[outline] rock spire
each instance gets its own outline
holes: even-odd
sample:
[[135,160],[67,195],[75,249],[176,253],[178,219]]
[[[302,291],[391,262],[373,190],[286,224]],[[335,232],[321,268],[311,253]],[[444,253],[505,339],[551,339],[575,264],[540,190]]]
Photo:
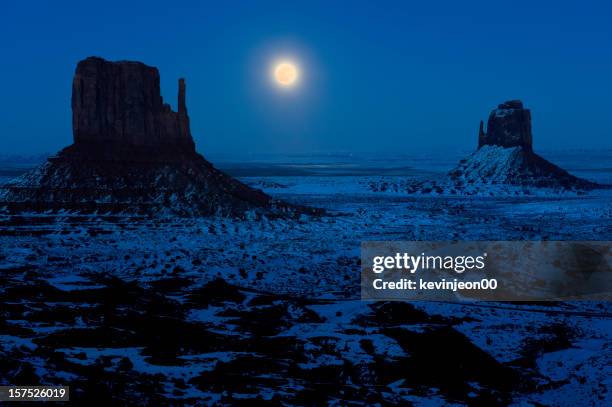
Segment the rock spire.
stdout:
[[72,116],[74,145],[103,145],[107,148],[127,148],[150,147],[191,152],[196,150],[191,134],[185,99],[185,79],[179,79],[178,96],[178,112],[174,112],[169,105],[163,101],[160,92],[160,77],[157,68],[148,66],[140,62],[122,61],[112,62],[96,57],[90,57],[78,62],[72,88]]
[[511,100],[498,105],[498,107],[491,112],[488,119],[486,133],[483,124],[481,120],[479,129],[478,146],[479,148],[485,145],[494,145],[504,147],[520,147],[526,151],[532,151],[531,111],[523,107],[523,103],[519,100]]

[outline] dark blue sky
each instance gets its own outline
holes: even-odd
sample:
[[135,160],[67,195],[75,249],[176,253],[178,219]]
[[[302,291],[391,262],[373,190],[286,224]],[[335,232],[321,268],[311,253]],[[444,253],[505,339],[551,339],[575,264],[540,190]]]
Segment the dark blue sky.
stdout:
[[[0,7],[0,62],[2,90],[0,101],[0,153],[28,153],[53,152],[71,142],[70,83],[77,61],[93,54],[105,58],[138,60],[160,68],[163,97],[176,108],[177,77],[187,78],[187,103],[198,150],[204,153],[236,153],[259,152],[292,153],[319,151],[421,151],[475,147],[479,120],[487,117],[489,111],[505,99],[521,98],[533,112],[535,149],[574,148],[612,148],[612,6],[606,1],[524,1],[366,2],[314,1],[182,2],[126,1],[94,2],[15,1]],[[303,71],[301,85],[289,92],[281,92],[269,83],[268,70],[273,58],[293,55]]]

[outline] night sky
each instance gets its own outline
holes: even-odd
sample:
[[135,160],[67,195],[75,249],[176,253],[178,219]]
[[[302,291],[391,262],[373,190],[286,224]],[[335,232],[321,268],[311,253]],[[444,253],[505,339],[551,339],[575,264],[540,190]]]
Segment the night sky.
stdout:
[[[520,97],[532,111],[535,149],[583,148],[612,148],[612,6],[609,1],[557,1],[411,2],[305,1],[185,2],[127,1],[94,2],[13,1],[0,5],[0,62],[2,90],[0,100],[0,154],[31,154],[56,151],[72,141],[70,102],[72,76],[77,62],[91,54],[113,60],[138,60],[160,68],[163,98],[176,109],[177,79],[182,76],[187,79],[187,104],[197,148],[202,153],[222,153],[395,152],[426,152],[435,149],[470,149],[476,147],[478,125],[499,102]],[[292,58],[302,72],[299,87],[281,90],[270,82],[270,64],[277,58]]]

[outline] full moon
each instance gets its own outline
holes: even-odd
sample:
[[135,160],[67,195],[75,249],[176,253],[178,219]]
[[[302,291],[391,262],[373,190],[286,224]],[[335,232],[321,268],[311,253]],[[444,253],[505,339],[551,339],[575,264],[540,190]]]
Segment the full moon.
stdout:
[[298,76],[298,71],[297,67],[293,64],[288,62],[282,62],[277,65],[274,69],[274,78],[278,84],[284,87],[289,87],[295,84],[297,80]]

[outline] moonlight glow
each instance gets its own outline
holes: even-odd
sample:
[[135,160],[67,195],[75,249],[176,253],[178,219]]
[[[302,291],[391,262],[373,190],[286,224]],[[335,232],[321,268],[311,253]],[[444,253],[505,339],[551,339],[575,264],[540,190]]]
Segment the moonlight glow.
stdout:
[[294,86],[299,76],[298,70],[295,64],[288,62],[282,62],[277,64],[274,68],[273,76],[277,84],[283,87],[289,87]]

